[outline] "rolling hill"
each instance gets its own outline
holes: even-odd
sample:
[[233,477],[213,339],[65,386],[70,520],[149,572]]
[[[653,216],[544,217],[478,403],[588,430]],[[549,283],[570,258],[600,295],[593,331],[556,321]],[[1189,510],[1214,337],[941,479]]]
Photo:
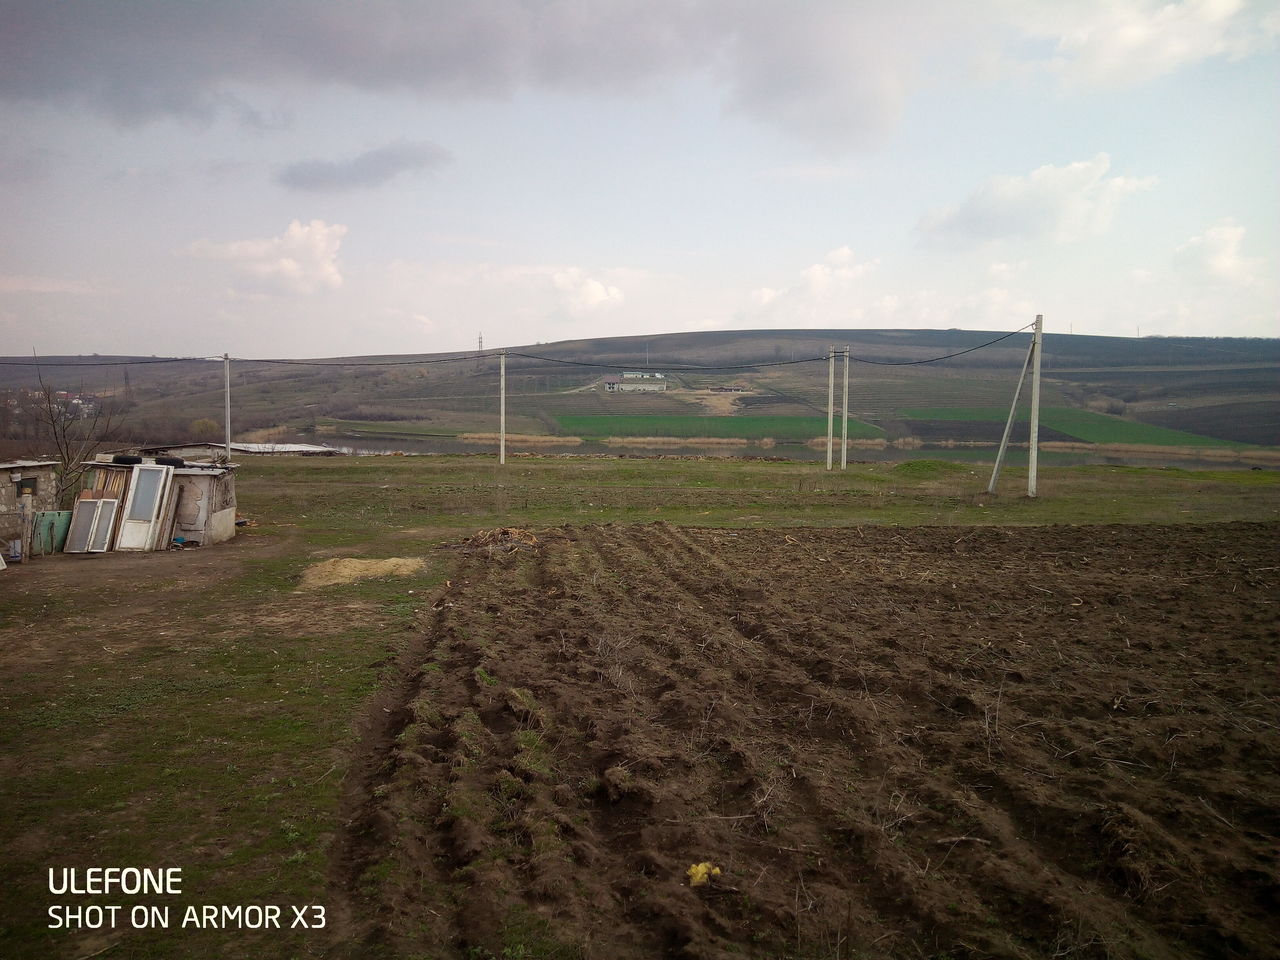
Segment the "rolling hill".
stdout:
[[[509,348],[508,411],[512,432],[556,434],[591,425],[593,417],[691,418],[712,416],[794,418],[801,433],[826,411],[827,365],[822,359],[830,343],[851,348],[850,411],[865,436],[991,443],[991,422],[1003,420],[1030,337],[1025,333],[940,362],[920,362],[977,347],[1002,336],[998,331],[821,330],[720,331],[580,340]],[[1173,436],[1195,445],[1280,445],[1280,339],[1194,338],[1121,338],[1045,334],[1043,403],[1048,407],[1091,415],[1074,419],[1059,412],[1053,428],[1064,438],[1083,441],[1113,435],[1132,443],[1170,443]],[[234,359],[231,372],[237,434],[278,426],[303,432],[334,424],[403,424],[406,433],[450,435],[494,429],[497,407],[497,355],[442,354],[332,358],[306,363]],[[116,408],[119,428],[133,440],[163,442],[186,437],[192,420],[222,418],[222,361],[93,356],[41,358],[40,375],[47,385],[100,397]],[[617,394],[605,390],[599,379],[628,368],[666,373],[665,392]],[[5,365],[5,389],[11,394],[37,385],[37,371],[28,365]],[[744,426],[721,435],[757,436]],[[11,416],[0,428],[14,438]]]

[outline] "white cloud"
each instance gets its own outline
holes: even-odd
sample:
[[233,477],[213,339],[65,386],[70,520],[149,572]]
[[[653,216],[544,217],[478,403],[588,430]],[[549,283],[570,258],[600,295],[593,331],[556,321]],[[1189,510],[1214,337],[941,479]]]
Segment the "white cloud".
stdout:
[[1190,278],[1241,287],[1253,285],[1257,280],[1257,274],[1263,265],[1263,259],[1246,257],[1242,251],[1246,229],[1229,218],[1220,221],[1200,236],[1193,237],[1175,250],[1175,265],[1179,272]]
[[822,262],[813,264],[800,272],[802,281],[799,288],[816,297],[826,297],[846,289],[849,283],[875,269],[879,264],[878,260],[858,262],[851,248],[846,245],[829,251]]
[[196,258],[232,263],[239,274],[232,287],[238,292],[254,294],[294,294],[309,295],[342,287],[343,277],[337,259],[339,247],[349,228],[340,224],[330,225],[321,220],[313,220],[306,224],[294,219],[282,236],[244,240],[221,244],[206,240],[195,241],[188,250]]
[[581,269],[576,267],[556,271],[550,275],[555,288],[563,295],[563,303],[572,315],[581,316],[602,308],[619,304],[624,300],[623,293],[618,287],[591,276]]
[[984,283],[980,268],[949,279],[938,277],[938,286],[920,287],[921,272],[909,263],[883,265],[879,259],[860,260],[848,246],[830,251],[821,261],[799,271],[795,281],[786,287],[758,288],[740,303],[735,319],[737,326],[792,328],[860,327],[865,328],[921,329],[956,328],[987,330],[1013,330],[1030,321],[1043,307],[1032,302],[1017,282],[1018,276],[1033,269],[1028,261],[996,262],[992,280]]
[[1010,14],[1029,36],[1051,40],[1055,52],[1041,63],[1073,87],[1117,87],[1147,81],[1218,56],[1238,60],[1273,46],[1280,22],[1271,2],[1248,3],[1243,0],[1183,0],[1169,3],[1162,0],[1070,0],[1045,0],[1036,4],[1023,2],[1010,7]]
[[860,280],[879,268],[879,259],[860,261],[848,245],[830,250],[821,260],[800,270],[794,282],[781,288],[761,287],[752,291],[749,296],[756,319],[782,322],[805,317],[819,325],[830,325],[836,317],[847,318],[847,311],[858,309],[855,302],[861,297]]
[[1109,228],[1115,209],[1123,198],[1154,186],[1156,178],[1107,177],[1111,159],[1103,152],[1091,159],[1061,166],[1045,165],[1024,176],[1001,175],[991,178],[961,203],[929,212],[920,222],[917,229],[926,239],[962,245],[1007,239],[1021,240],[1050,239],[1063,242],[1101,234]]
[[644,271],[625,268],[590,269],[574,265],[463,263],[424,263],[412,261],[395,261],[382,270],[377,285],[380,296],[391,298],[400,303],[427,306],[434,317],[453,316],[486,317],[484,329],[501,326],[511,329],[552,322],[570,322],[616,315],[627,302],[626,290],[647,283],[650,276]]

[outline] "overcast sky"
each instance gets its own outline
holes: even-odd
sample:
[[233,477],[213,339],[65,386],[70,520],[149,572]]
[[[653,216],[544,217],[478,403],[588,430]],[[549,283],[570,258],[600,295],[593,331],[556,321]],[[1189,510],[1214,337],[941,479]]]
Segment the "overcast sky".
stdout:
[[301,357],[462,349],[590,336],[762,327],[1016,328],[1043,312],[1051,332],[1279,336],[1277,266],[1280,262],[1280,3],[1239,0],[973,0],[363,0],[89,0],[0,0],[0,353],[114,353]]

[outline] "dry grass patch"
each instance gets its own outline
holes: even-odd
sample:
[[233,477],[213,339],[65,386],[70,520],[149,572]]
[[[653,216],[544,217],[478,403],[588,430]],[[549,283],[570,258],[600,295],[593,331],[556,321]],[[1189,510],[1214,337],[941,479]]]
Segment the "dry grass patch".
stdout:
[[311,565],[303,572],[298,587],[303,590],[349,583],[364,579],[393,576],[411,576],[423,570],[424,560],[420,558],[397,558],[375,559],[336,558]]

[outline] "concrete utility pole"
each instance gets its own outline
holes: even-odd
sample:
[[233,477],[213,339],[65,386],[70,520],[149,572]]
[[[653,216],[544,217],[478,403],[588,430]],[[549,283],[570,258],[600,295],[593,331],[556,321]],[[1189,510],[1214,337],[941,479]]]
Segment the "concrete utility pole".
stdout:
[[1029,448],[1028,497],[1037,497],[1038,441],[1041,381],[1043,316],[1037,315],[1033,340],[1033,350],[1034,354],[1033,367],[1031,417]]
[[1013,398],[988,487],[988,493],[995,494],[999,476],[1007,449],[1016,414],[1017,406],[1035,348],[1034,336],[1032,342],[1028,349]]
[[849,408],[849,380],[850,348],[847,344],[844,348],[843,389],[843,413],[841,455],[841,470],[847,469],[847,455]]
[[835,345],[829,345],[828,354],[828,364],[829,368],[828,387],[827,436],[826,461],[826,470],[831,471],[833,464],[833,430],[834,408],[835,358]]
[[500,354],[500,431],[499,464],[504,466],[505,462],[506,432],[506,366],[507,352],[504,348]]
[[231,447],[232,437],[231,414],[230,369],[229,354],[224,353],[224,411],[225,433],[225,446],[226,462],[231,463]]
[[1032,370],[1032,396],[1029,447],[1028,497],[1037,497],[1038,439],[1043,315],[1037,315],[1033,337],[1017,385],[987,490],[989,494],[994,494],[1010,438],[1018,403],[1028,370]]

